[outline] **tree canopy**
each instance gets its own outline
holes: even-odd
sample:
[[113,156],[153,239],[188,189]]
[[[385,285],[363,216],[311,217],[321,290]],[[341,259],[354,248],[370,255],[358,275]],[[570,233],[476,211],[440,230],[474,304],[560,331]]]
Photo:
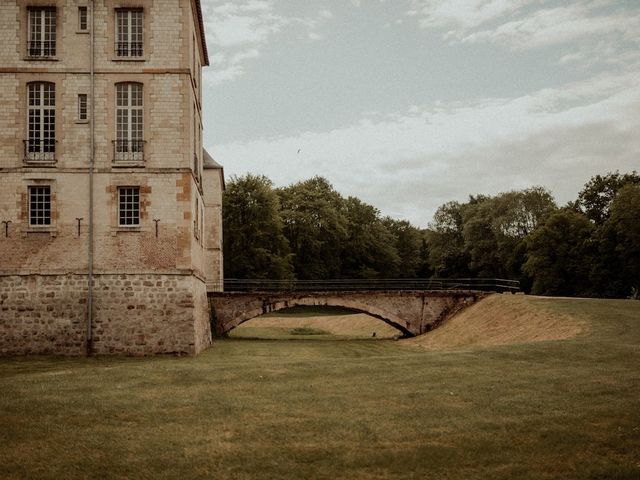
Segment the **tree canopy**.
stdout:
[[491,195],[471,195],[466,202],[449,201],[438,208],[427,228],[421,230],[405,220],[383,217],[378,209],[353,196],[344,198],[324,177],[316,177],[277,189],[265,176],[247,175],[231,179],[224,194],[223,209],[225,274],[227,278],[316,279],[341,278],[409,278],[500,277],[520,280],[523,291],[547,295],[580,295],[622,297],[637,295],[640,287],[640,176],[635,172],[623,174],[616,172],[593,176],[585,185],[574,202],[559,208],[549,191],[540,186]]

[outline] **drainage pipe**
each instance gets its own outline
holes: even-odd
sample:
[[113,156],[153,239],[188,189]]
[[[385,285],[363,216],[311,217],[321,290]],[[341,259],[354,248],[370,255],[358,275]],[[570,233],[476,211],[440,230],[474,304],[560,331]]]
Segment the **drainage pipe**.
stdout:
[[91,19],[90,28],[90,99],[89,103],[90,109],[90,148],[89,171],[89,214],[88,237],[88,287],[87,310],[87,323],[86,348],[88,356],[92,354],[93,308],[93,279],[94,257],[94,172],[95,150],[95,73],[94,68],[95,60],[94,56],[95,26],[94,16],[95,0],[91,0],[90,5],[90,15]]

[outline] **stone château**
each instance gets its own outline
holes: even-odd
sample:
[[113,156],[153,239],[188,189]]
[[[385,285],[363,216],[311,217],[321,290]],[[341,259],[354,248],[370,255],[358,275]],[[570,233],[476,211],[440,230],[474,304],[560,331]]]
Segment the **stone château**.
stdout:
[[220,283],[222,276],[221,229],[221,195],[224,184],[222,168],[202,149],[202,66],[209,65],[200,0],[1,0],[0,5],[0,331],[0,353],[115,354],[198,353],[212,342],[205,283]]

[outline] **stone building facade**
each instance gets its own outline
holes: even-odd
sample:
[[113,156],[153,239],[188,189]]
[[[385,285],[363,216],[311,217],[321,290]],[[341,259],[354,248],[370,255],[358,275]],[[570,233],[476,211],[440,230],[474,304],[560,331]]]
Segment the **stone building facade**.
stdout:
[[221,192],[224,187],[222,169],[202,149],[202,66],[209,65],[199,0],[3,0],[0,4],[0,260],[0,354],[50,353],[73,354],[111,354],[198,353],[212,342],[205,285],[221,281]]

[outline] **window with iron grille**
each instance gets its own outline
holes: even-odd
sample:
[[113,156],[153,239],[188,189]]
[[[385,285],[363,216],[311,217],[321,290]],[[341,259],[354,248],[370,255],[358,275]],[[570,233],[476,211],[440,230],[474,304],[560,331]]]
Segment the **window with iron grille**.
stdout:
[[29,226],[47,226],[51,225],[51,187],[47,185],[48,186],[32,186],[28,187],[29,193]]
[[28,13],[28,35],[27,54],[31,57],[54,57],[56,54],[56,9],[52,7],[44,8],[29,8]]
[[140,57],[143,55],[143,11],[140,9],[118,9],[116,12],[116,56],[121,58]]
[[144,145],[143,134],[143,93],[142,84],[136,83],[120,83],[116,85],[116,131],[115,160],[139,161],[143,159],[143,149]]
[[48,82],[35,82],[28,84],[28,98],[27,102],[28,120],[28,138],[26,142],[26,159],[32,161],[50,161],[55,159],[55,84]]
[[140,191],[139,187],[118,187],[119,208],[118,212],[119,216],[119,226],[140,226]]
[[79,94],[78,97],[78,120],[81,121],[87,121],[88,119],[88,113],[87,94]]
[[79,6],[78,9],[78,30],[81,31],[88,31],[88,10],[87,6]]

